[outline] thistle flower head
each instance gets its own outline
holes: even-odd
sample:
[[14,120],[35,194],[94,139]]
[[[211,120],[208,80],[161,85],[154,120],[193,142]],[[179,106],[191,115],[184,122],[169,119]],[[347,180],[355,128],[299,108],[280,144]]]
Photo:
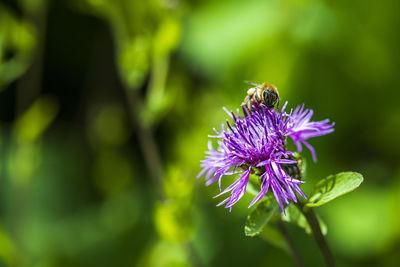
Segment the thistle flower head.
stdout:
[[[298,185],[305,182],[289,177],[280,164],[297,164],[297,161],[293,160],[293,152],[286,150],[286,143],[287,135],[291,137],[300,153],[303,144],[309,148],[315,161],[315,152],[312,146],[306,141],[308,138],[327,134],[333,131],[333,123],[328,125],[328,120],[316,122],[309,122],[314,111],[298,107],[289,113],[285,113],[286,103],[281,110],[269,109],[262,105],[255,104],[251,110],[246,105],[242,105],[243,116],[240,116],[238,109],[236,115],[224,108],[233,121],[233,124],[226,120],[226,128],[223,123],[220,131],[214,130],[216,134],[208,137],[217,139],[218,146],[215,151],[211,141],[209,141],[205,159],[201,161],[202,170],[197,177],[205,176],[207,186],[218,180],[220,193],[217,197],[230,192],[230,196],[218,204],[230,209],[245,193],[251,172],[256,169],[261,173],[259,177],[261,186],[260,190],[249,206],[250,207],[262,199],[270,189],[283,212],[285,212],[282,202],[289,206],[289,200],[297,201],[295,192],[305,198],[305,197]],[[221,180],[224,175],[240,174],[235,182],[222,191]]]

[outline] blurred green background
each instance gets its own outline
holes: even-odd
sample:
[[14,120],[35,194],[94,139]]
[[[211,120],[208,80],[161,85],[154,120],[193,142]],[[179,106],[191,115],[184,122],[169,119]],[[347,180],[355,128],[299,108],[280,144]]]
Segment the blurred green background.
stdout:
[[[243,229],[251,198],[245,197],[230,211],[216,205],[221,200],[211,198],[219,192],[216,183],[206,188],[203,179],[196,180],[209,135],[227,117],[222,108],[237,109],[249,88],[243,81],[271,82],[278,86],[281,98],[291,108],[303,103],[315,111],[314,120],[329,118],[336,122],[335,133],[311,140],[317,151],[318,163],[313,163],[308,150],[303,153],[308,163],[307,182],[303,188],[307,195],[317,180],[339,171],[358,171],[366,178],[359,189],[317,210],[328,227],[328,239],[339,266],[397,266],[400,256],[400,151],[400,52],[400,2],[396,0],[372,1],[274,0],[224,1],[174,0],[1,0],[0,8],[0,266],[293,266],[294,262],[285,251],[259,237],[245,238]],[[307,266],[322,266],[323,262],[314,240],[300,229],[287,225]]]

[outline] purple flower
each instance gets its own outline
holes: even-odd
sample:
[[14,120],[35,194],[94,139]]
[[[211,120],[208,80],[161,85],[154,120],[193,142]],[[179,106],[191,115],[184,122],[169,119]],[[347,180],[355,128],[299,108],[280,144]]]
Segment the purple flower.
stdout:
[[288,128],[289,132],[286,134],[292,138],[297,147],[298,152],[302,152],[302,143],[311,151],[312,155],[314,161],[316,161],[316,154],[314,149],[306,140],[311,137],[314,137],[328,134],[334,131],[333,127],[334,123],[330,124],[328,119],[321,121],[313,122],[309,122],[313,114],[313,110],[304,109],[304,103],[301,107],[299,106],[289,115],[291,119],[290,120]]
[[[210,137],[218,139],[218,149],[214,149],[211,141],[209,141],[205,159],[201,161],[202,170],[199,174],[198,178],[204,175],[208,186],[218,180],[220,192],[216,197],[231,192],[230,196],[217,205],[224,205],[231,210],[233,205],[244,195],[251,171],[256,169],[261,173],[260,177],[261,189],[249,206],[250,207],[262,199],[270,189],[283,212],[285,212],[282,201],[289,206],[289,200],[297,201],[294,191],[306,199],[298,185],[305,182],[289,177],[280,164],[298,164],[293,158],[293,152],[286,150],[286,138],[290,135],[300,152],[303,144],[310,149],[314,160],[316,159],[315,152],[312,146],[306,141],[308,138],[327,134],[333,131],[334,124],[328,124],[328,120],[316,122],[309,122],[314,111],[305,109],[304,105],[287,114],[285,110],[286,102],[281,111],[271,110],[262,105],[254,105],[252,110],[243,104],[243,118],[239,114],[239,109],[236,115],[223,108],[233,120],[232,126],[227,119],[227,129],[223,123],[220,132],[214,129],[216,135]],[[239,178],[222,192],[221,183],[223,175],[240,174]]]

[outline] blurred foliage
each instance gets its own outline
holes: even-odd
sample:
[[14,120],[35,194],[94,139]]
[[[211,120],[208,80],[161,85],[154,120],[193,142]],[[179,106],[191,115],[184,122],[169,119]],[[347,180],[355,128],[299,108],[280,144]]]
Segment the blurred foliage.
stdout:
[[24,20],[18,19],[14,13],[0,3],[0,25],[3,25],[0,28],[0,90],[4,89],[4,87],[22,75],[29,65],[31,61],[31,55],[35,46],[36,38],[36,32],[30,23]]
[[148,91],[142,105],[140,112],[144,122],[151,125],[155,121],[159,120],[162,115],[172,104],[173,88],[168,88],[171,92],[166,92],[166,82],[169,66],[169,55],[175,49],[179,42],[181,33],[181,25],[179,21],[179,5],[173,1],[159,1],[155,0],[147,1],[140,1],[120,0],[116,1],[104,0],[86,0],[84,1],[76,1],[75,5],[78,9],[103,18],[109,22],[114,35],[117,64],[121,78],[125,86],[130,90],[139,90],[148,80]]
[[[318,162],[313,164],[308,153],[303,153],[308,164],[303,190],[308,197],[319,180],[331,174],[346,170],[354,170],[364,175],[364,183],[357,191],[326,204],[321,210],[321,218],[329,229],[327,236],[340,266],[397,266],[400,244],[400,216],[397,211],[400,193],[400,171],[398,164],[400,147],[399,62],[399,0],[371,1],[278,0],[220,1],[160,0],[143,1],[112,0],[1,0],[0,8],[0,264],[12,266],[236,266],[294,265],[281,233],[275,227],[265,226],[260,237],[244,237],[243,230],[252,197],[246,195],[230,212],[215,205],[221,201],[211,198],[219,192],[217,184],[205,187],[203,181],[195,180],[207,143],[207,137],[227,119],[222,106],[235,110],[244,98],[247,87],[242,81],[271,82],[278,86],[281,98],[292,108],[303,103],[314,110],[314,120],[328,118],[336,122],[334,134],[311,141],[318,154]],[[294,225],[285,223],[307,266],[319,266],[323,263],[313,239]],[[223,189],[231,182],[232,177],[222,180]],[[154,169],[159,169],[160,177],[154,177]]]
[[184,175],[184,174],[180,168],[171,166],[163,182],[163,186],[166,199],[162,202],[157,204],[154,213],[154,222],[158,233],[163,240],[175,242],[185,242],[190,241],[193,232],[192,211],[192,200],[193,184],[194,182],[191,176]]

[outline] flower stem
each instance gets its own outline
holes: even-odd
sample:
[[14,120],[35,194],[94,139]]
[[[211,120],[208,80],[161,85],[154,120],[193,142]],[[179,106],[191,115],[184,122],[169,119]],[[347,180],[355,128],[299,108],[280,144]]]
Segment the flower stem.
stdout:
[[335,263],[333,255],[324,236],[321,231],[320,225],[317,218],[315,213],[311,207],[307,207],[303,202],[300,201],[296,203],[296,205],[301,212],[302,212],[306,219],[312,230],[312,233],[320,249],[325,261],[327,265],[327,266],[331,267],[335,266]]
[[297,250],[293,241],[289,234],[283,221],[279,219],[278,223],[278,227],[282,234],[285,238],[289,246],[291,255],[293,258],[296,264],[296,266],[300,267],[304,267],[305,266],[303,261],[300,256],[300,255]]

